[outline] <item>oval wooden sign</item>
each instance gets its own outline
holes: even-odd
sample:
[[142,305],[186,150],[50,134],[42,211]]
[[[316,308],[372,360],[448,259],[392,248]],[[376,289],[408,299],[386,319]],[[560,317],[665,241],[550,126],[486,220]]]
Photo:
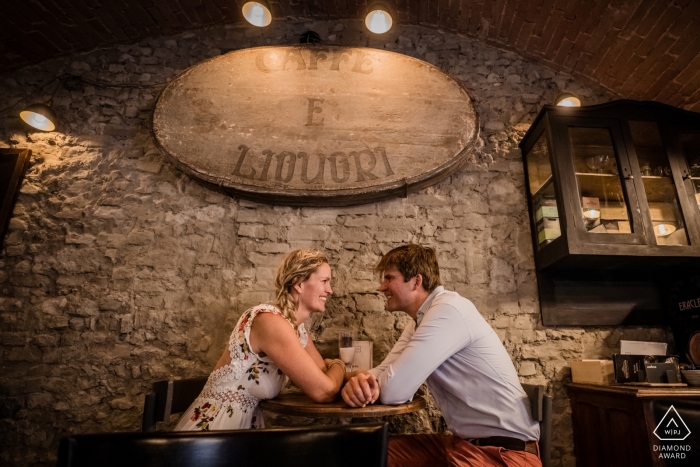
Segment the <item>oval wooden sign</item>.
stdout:
[[153,115],[153,131],[157,144],[177,167],[211,186],[223,189],[231,195],[278,204],[328,206],[348,205],[372,201],[421,189],[445,178],[464,164],[478,134],[478,119],[470,97],[462,85],[433,65],[401,54],[366,48],[299,45],[283,47],[265,47],[239,50],[207,60],[184,71],[167,86],[158,98]]

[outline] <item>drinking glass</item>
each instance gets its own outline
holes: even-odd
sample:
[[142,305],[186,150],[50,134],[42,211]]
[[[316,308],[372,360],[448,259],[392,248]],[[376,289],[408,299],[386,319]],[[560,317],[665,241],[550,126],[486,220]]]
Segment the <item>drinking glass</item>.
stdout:
[[603,173],[605,168],[607,167],[610,162],[610,156],[606,155],[597,155],[595,156],[591,156],[586,159],[586,165],[595,173]]
[[355,357],[354,336],[354,332],[349,330],[344,330],[339,332],[339,347],[340,359],[345,363],[346,367],[346,371],[350,372]]

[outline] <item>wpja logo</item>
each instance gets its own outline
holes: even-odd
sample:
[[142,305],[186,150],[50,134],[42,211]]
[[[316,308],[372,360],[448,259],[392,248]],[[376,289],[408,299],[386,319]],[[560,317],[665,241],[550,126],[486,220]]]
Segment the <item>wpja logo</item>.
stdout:
[[[664,416],[656,427],[653,433],[660,441],[684,441],[691,433],[687,426],[672,404]],[[662,445],[654,445],[653,450],[659,453],[659,459],[685,459],[687,450],[689,452],[692,446],[683,444],[666,444]]]

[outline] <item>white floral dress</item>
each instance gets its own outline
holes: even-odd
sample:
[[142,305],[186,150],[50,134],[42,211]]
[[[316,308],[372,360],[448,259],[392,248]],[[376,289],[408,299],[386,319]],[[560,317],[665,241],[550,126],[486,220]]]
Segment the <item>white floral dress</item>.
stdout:
[[[231,358],[230,363],[213,371],[199,396],[183,415],[174,430],[179,431],[195,431],[228,430],[255,428],[264,428],[264,422],[258,401],[276,397],[288,380],[274,362],[253,352],[250,345],[250,336],[251,326],[258,313],[269,312],[281,315],[281,311],[275,306],[265,304],[251,308],[244,312],[235,327],[229,340],[228,350]],[[296,329],[301,345],[306,348],[308,336],[303,323]]]

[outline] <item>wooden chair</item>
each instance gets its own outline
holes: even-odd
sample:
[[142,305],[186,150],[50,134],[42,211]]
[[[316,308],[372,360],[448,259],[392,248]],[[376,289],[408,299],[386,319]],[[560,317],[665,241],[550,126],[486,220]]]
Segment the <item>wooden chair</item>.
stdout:
[[552,419],[552,396],[545,394],[546,387],[542,385],[521,384],[526,393],[531,403],[532,418],[540,423],[540,437],[539,441],[540,455],[543,467],[551,467],[551,441]]
[[146,395],[142,423],[142,432],[150,432],[155,430],[156,422],[169,420],[171,414],[184,412],[192,403],[201,392],[207,380],[207,377],[188,379],[169,381],[158,381],[152,384],[152,392]]
[[313,467],[386,467],[388,427],[386,423],[343,425],[319,427],[200,432],[115,433],[72,436],[61,440],[57,467],[230,467],[278,467],[283,465]]

